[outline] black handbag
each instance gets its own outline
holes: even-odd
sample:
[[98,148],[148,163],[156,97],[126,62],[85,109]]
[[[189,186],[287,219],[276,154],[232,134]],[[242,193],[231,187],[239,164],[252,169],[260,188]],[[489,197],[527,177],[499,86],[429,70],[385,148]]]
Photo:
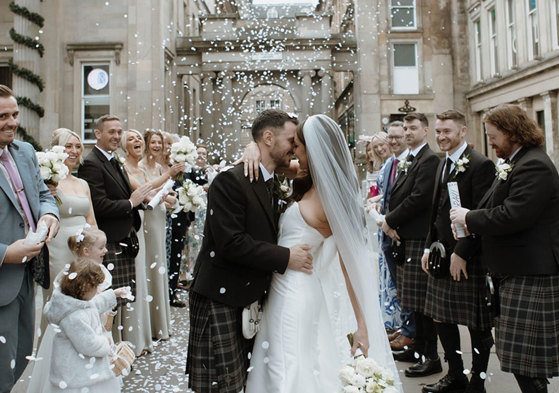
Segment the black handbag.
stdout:
[[130,235],[123,241],[126,245],[124,252],[131,258],[133,259],[138,255],[139,251],[139,241],[135,231],[131,231]]
[[450,274],[450,256],[442,243],[438,241],[434,241],[431,245],[429,249],[428,268],[430,275],[436,279],[448,277]]
[[393,239],[392,242],[392,255],[397,266],[398,265],[403,265],[405,262],[405,248],[404,241]]

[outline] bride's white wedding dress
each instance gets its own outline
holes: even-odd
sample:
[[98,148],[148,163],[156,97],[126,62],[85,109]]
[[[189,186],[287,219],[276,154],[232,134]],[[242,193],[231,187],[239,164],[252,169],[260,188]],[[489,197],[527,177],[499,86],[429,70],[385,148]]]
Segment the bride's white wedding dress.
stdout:
[[[340,368],[351,359],[350,348],[346,335],[356,330],[356,320],[347,291],[333,235],[325,239],[315,228],[308,225],[302,216],[297,203],[293,203],[281,217],[278,244],[285,247],[290,247],[300,243],[312,245],[313,271],[311,275],[289,269],[283,274],[274,274],[264,309],[260,332],[257,334],[248,375],[247,393],[336,393],[341,391],[341,384],[338,377]],[[384,329],[379,325],[380,330],[368,333],[385,335]]]

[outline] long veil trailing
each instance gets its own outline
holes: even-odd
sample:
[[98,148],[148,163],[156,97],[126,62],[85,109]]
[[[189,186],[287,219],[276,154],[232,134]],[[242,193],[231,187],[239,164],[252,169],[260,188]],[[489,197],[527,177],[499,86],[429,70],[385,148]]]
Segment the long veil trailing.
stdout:
[[340,128],[333,120],[324,115],[315,115],[308,118],[304,124],[303,129],[310,172],[333,234],[336,245],[341,256],[366,321],[370,343],[369,356],[380,364],[392,371],[398,390],[402,389],[400,381],[386,335],[379,302],[378,281],[373,262],[370,260],[366,243],[367,236],[364,213],[361,203],[358,180],[346,141]]

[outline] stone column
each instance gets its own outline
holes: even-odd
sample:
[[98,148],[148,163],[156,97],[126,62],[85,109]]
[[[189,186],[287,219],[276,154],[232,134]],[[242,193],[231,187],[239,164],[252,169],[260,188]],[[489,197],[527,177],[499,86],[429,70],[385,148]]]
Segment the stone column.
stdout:
[[201,96],[201,118],[202,120],[201,125],[200,136],[206,143],[208,140],[212,134],[215,128],[214,122],[213,93],[213,80],[215,77],[215,72],[209,72],[201,74],[201,89],[202,87]]
[[[37,50],[28,47],[14,42],[13,53],[13,60],[16,65],[26,68],[30,70],[37,75],[41,75],[40,70],[41,58]],[[19,105],[19,111],[20,125],[25,128],[28,134],[32,136],[38,141],[40,141],[40,116],[34,111],[29,109],[23,105]],[[37,86],[22,78],[14,74],[13,77],[13,90],[16,96],[21,97],[26,97],[36,104],[40,105],[40,92]],[[39,27],[27,19],[14,13],[14,28],[15,32],[23,36],[34,39],[39,36]],[[39,0],[18,0],[14,2],[19,6],[28,8],[32,12],[40,13],[40,4]],[[44,138],[48,141],[50,134]]]
[[517,102],[520,107],[527,112],[528,116],[531,117],[532,117],[533,113],[533,105],[532,98],[530,97],[524,97],[526,98],[519,99]]
[[541,94],[544,102],[545,134],[546,151],[555,164],[555,165],[559,165],[559,154],[558,129],[558,110],[557,106],[558,102],[557,97],[557,91],[549,91]]
[[315,71],[311,70],[301,71],[300,70],[299,74],[302,81],[301,86],[301,118],[303,121],[312,114],[312,107],[311,103],[312,99],[312,77]]
[[332,78],[330,72],[321,70],[317,73],[321,78],[321,98],[320,112],[328,116],[332,117],[332,110],[334,106],[333,99],[334,93],[332,87]]

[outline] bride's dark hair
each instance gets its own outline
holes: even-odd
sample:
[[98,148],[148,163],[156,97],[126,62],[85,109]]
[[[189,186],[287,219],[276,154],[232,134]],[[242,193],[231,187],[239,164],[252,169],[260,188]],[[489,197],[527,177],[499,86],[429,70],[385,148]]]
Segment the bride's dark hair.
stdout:
[[[292,194],[290,198],[291,201],[299,201],[303,196],[313,185],[313,181],[309,171],[307,169],[299,171],[293,182],[293,190]],[[306,146],[303,129],[305,121],[297,126],[297,136],[300,142],[305,146]]]

